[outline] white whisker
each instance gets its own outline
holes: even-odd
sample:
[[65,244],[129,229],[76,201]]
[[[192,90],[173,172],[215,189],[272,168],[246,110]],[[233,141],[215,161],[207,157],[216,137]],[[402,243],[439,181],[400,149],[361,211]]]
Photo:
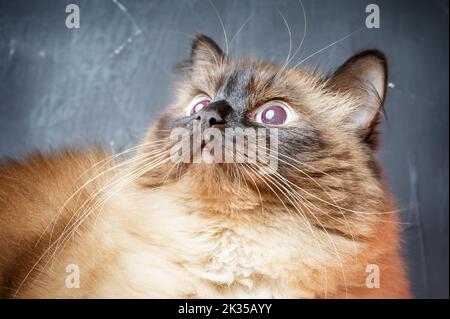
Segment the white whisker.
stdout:
[[364,29],[364,27],[362,27],[352,32],[336,41],[335,41],[328,45],[322,48],[310,55],[303,59],[293,67],[293,69],[297,68],[299,66],[303,63],[305,62],[316,55],[341,42],[350,37],[356,33]]

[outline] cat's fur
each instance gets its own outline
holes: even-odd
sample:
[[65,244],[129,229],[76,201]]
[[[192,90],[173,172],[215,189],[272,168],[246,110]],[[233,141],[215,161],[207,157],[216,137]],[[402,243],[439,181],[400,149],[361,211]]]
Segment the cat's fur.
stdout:
[[[193,42],[191,58],[179,67],[183,77],[178,84],[177,100],[149,132],[133,158],[122,164],[123,170],[115,169],[116,163],[103,152],[64,152],[56,156],[34,156],[22,162],[5,164],[0,169],[0,292],[2,297],[139,297],[214,298],[219,297],[340,298],[405,298],[411,296],[400,251],[400,229],[392,201],[374,157],[377,141],[376,127],[386,90],[386,62],[383,55],[375,51],[364,52],[352,58],[329,77],[301,69],[288,69],[254,59],[232,60],[209,38],[199,35]],[[261,176],[244,165],[175,164],[167,160],[168,134],[175,127],[188,127],[193,120],[185,115],[185,106],[200,92],[232,105],[235,126],[252,126],[245,114],[266,101],[277,98],[289,103],[300,116],[295,123],[280,129],[280,157],[278,175]],[[80,272],[80,288],[68,288],[66,284],[72,268],[67,265],[78,265]],[[367,288],[366,281],[371,272],[373,263],[380,269],[380,288]]]

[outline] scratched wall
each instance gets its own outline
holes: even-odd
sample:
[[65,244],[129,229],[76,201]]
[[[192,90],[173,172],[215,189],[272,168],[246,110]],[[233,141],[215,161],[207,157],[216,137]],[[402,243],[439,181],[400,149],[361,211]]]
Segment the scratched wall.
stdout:
[[[207,1],[153,1],[123,0],[119,3],[107,0],[87,1],[78,0],[60,1],[0,0],[0,156],[18,157],[35,149],[56,149],[62,146],[102,142],[117,151],[133,144],[171,98],[172,65],[187,57],[190,37],[199,32],[206,33],[224,45],[224,36],[217,13],[221,16],[228,37],[230,53],[237,56],[253,53],[277,61],[285,59],[289,47],[289,34],[279,13],[285,17],[289,25],[294,47],[300,42],[304,31],[304,17],[298,0],[278,1],[267,0],[231,1],[212,0],[215,8]],[[448,297],[449,286],[448,187],[449,183],[448,136],[449,103],[448,94],[448,2],[444,0],[428,1],[375,1],[381,7],[381,28],[377,30],[363,28],[367,1],[303,0],[306,13],[306,34],[304,44],[294,61],[298,62],[317,52],[304,64],[321,65],[324,70],[333,68],[357,51],[367,48],[379,48],[387,54],[390,64],[390,90],[386,107],[388,122],[383,125],[383,144],[380,157],[402,210],[405,252],[416,297]],[[65,28],[65,6],[70,3],[79,4],[81,12],[81,29]]]

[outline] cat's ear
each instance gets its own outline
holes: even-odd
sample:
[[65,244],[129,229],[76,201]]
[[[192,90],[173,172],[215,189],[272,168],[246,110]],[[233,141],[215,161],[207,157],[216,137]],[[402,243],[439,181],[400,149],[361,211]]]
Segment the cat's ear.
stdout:
[[365,138],[370,138],[371,133],[373,132],[378,123],[380,112],[381,114],[386,93],[387,75],[387,65],[385,56],[381,52],[374,50],[368,50],[360,53],[352,57],[341,66],[337,70],[329,79],[329,84],[331,88],[339,91],[348,93],[356,100],[358,104],[356,108],[349,111],[346,117],[346,126],[360,134]]
[[215,64],[217,65],[221,63],[225,58],[225,54],[216,42],[207,36],[202,34],[198,34],[194,39],[192,43],[191,50],[190,63],[194,66],[198,66]]

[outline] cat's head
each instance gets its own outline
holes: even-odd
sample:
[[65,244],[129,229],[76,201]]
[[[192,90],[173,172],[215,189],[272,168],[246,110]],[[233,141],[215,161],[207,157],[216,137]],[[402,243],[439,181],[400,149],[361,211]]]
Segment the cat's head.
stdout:
[[[318,206],[329,208],[336,204],[351,210],[371,211],[384,195],[379,180],[379,170],[374,160],[374,151],[377,145],[376,128],[386,92],[386,60],[379,51],[367,51],[354,56],[330,75],[322,75],[306,69],[294,68],[264,62],[254,58],[244,59],[233,59],[226,55],[214,41],[202,34],[193,41],[190,59],[179,66],[183,78],[178,82],[175,102],[164,114],[147,135],[142,153],[154,154],[155,150],[166,150],[175,145],[190,145],[190,154],[169,160],[144,176],[143,184],[173,183],[180,179],[189,180],[191,195],[225,199],[228,194],[262,194],[263,200],[274,201],[288,197],[294,191],[299,201],[303,197]],[[194,136],[196,127],[202,133],[206,129],[214,129],[227,140],[226,129],[248,129],[254,131],[258,139],[259,133],[265,132],[265,144],[256,144],[257,153],[265,150],[270,159],[263,163],[257,155],[256,163],[226,163],[225,154],[230,151],[223,141],[221,160],[212,163],[196,163]],[[245,138],[245,144],[241,151],[244,157],[249,157],[247,147],[256,143]],[[184,130],[190,134],[188,139],[172,138]],[[199,153],[207,147],[208,137],[200,144]],[[261,170],[262,165],[269,169]]]

